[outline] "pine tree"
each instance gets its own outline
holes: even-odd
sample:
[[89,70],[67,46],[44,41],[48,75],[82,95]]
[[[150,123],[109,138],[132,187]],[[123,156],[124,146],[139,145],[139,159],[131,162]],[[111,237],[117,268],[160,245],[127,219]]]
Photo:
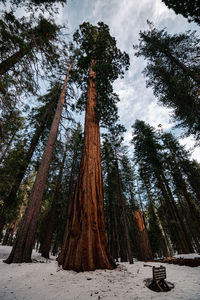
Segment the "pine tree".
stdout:
[[129,63],[127,54],[121,52],[116,46],[116,41],[110,35],[108,26],[99,22],[97,27],[87,23],[83,23],[78,31],[74,35],[74,39],[79,46],[79,55],[77,61],[78,70],[76,74],[77,81],[81,84],[84,89],[82,100],[82,109],[86,107],[84,135],[84,142],[80,170],[75,192],[73,207],[73,212],[70,224],[70,230],[65,237],[63,247],[58,259],[59,264],[65,269],[70,269],[78,271],[94,270],[98,268],[106,268],[111,269],[116,266],[109,252],[107,244],[104,221],[103,202],[103,185],[101,168],[100,145],[100,136],[99,121],[104,121],[104,123],[111,123],[116,117],[117,108],[115,104],[117,96],[113,94],[112,83],[120,75],[122,76]]
[[0,163],[1,165],[3,161],[7,155],[14,141],[17,137],[17,132],[24,127],[24,119],[21,115],[19,110],[15,108],[13,108],[13,109],[2,114],[2,116],[0,120],[1,125],[0,144]]
[[172,8],[175,12],[177,14],[181,14],[186,18],[187,18],[189,22],[193,21],[197,23],[198,24],[200,24],[200,9],[198,0],[195,0],[191,2],[190,0],[177,1],[175,0],[162,0],[162,2],[164,2],[168,8]]
[[49,253],[50,251],[52,238],[55,225],[56,214],[56,210],[60,196],[62,188],[62,180],[65,162],[68,149],[69,145],[70,134],[71,130],[68,130],[65,147],[62,160],[59,168],[59,172],[57,177],[56,180],[56,184],[52,202],[50,210],[46,224],[45,236],[43,242],[43,244],[41,250],[41,255],[46,258],[49,258]]
[[144,73],[148,78],[147,85],[152,87],[155,95],[163,105],[173,109],[174,119],[179,122],[180,125],[187,128],[187,133],[195,135],[197,139],[199,139],[200,133],[200,122],[199,117],[200,113],[199,108],[199,88],[200,78],[198,58],[198,49],[199,39],[195,34],[195,32],[188,32],[180,34],[170,35],[164,30],[158,30],[151,25],[149,31],[140,32],[140,41],[139,45],[133,48],[138,49],[137,56],[144,56],[147,61],[147,66],[144,71]]
[[[107,171],[106,202],[107,209],[106,216],[107,225],[109,240],[111,251],[116,259],[120,256],[121,261],[125,261],[129,260],[130,263],[133,263],[133,259],[131,243],[130,235],[129,216],[129,209],[126,197],[122,173],[120,169],[120,164],[119,153],[121,149],[120,145],[123,140],[123,133],[126,131],[123,125],[115,124],[111,127],[109,127],[109,133],[104,135],[105,141],[104,139],[103,155]],[[119,252],[116,252],[115,245],[117,243],[118,243],[117,247]]]
[[[34,7],[35,8],[37,12],[38,9],[39,8],[46,11],[50,11],[50,13],[53,9],[53,12],[57,12],[56,7],[56,3],[61,4],[63,5],[67,3],[67,0],[27,0],[11,0],[9,1],[12,6],[12,7],[16,8],[23,7],[27,9],[29,11],[33,11]],[[0,0],[4,5],[7,3],[7,0]],[[54,8],[55,6],[55,10]]]
[[166,133],[162,135],[162,139],[165,147],[168,151],[165,156],[166,156],[166,163],[167,165],[174,183],[175,188],[175,192],[177,195],[179,200],[179,204],[181,207],[183,213],[183,217],[187,225],[188,232],[190,233],[193,241],[194,241],[197,251],[200,252],[200,245],[198,239],[200,235],[199,226],[200,212],[195,200],[197,200],[193,196],[191,192],[191,188],[184,173],[184,166],[189,164],[189,158],[187,153],[170,133],[166,134]]
[[168,220],[169,220],[169,231],[171,239],[176,248],[179,253],[188,253],[193,251],[192,243],[189,236],[188,236],[186,227],[184,222],[181,217],[176,203],[174,197],[165,169],[162,151],[162,147],[158,140],[158,137],[155,132],[153,128],[146,124],[142,121],[137,120],[133,126],[134,130],[134,135],[133,140],[135,148],[135,155],[139,164],[139,168],[142,168],[150,182],[154,183],[156,187],[159,191],[161,195],[160,200],[163,200],[162,206],[165,208]]
[[145,261],[153,259],[153,257],[146,226],[145,217],[145,215],[143,209],[143,204],[141,208],[139,204],[138,206],[138,202],[136,199],[137,196],[141,197],[139,196],[141,195],[137,195],[136,188],[135,186],[134,188],[134,182],[136,179],[133,173],[133,170],[131,166],[127,156],[123,155],[121,162],[122,166],[122,171],[123,183],[125,191],[129,194],[129,200],[130,206],[132,210],[132,220],[133,218],[132,226],[134,226],[135,244],[136,244],[137,252],[136,257],[140,260]]
[[[49,131],[56,108],[57,102],[58,96],[59,98],[60,86],[56,84],[51,87],[49,91],[46,95],[39,97],[38,101],[43,103],[43,105],[36,109],[32,109],[32,114],[30,117],[30,122],[28,126],[35,127],[35,130],[30,141],[19,141],[19,146],[23,148],[23,152],[19,150],[17,146],[14,152],[19,151],[19,156],[17,160],[14,156],[10,160],[9,156],[12,155],[13,151],[9,154],[7,161],[5,161],[5,166],[2,167],[1,178],[1,183],[0,194],[3,201],[4,202],[0,209],[1,223],[3,227],[6,224],[7,214],[8,213],[16,209],[17,201],[17,194],[19,190],[22,181],[26,173],[28,166],[30,165],[31,159],[39,142]],[[9,164],[10,170],[6,165]],[[15,165],[14,172],[13,169],[14,164]],[[14,117],[16,119],[15,114]]]
[[4,262],[8,263],[30,262],[37,224],[41,206],[47,178],[51,160],[53,155],[54,145],[56,141],[57,134],[62,112],[64,104],[69,75],[69,73],[72,67],[73,58],[68,68],[63,87],[62,88],[53,120],[48,138],[37,174],[33,188],[31,194],[29,203],[23,218],[23,220],[17,235],[16,241],[12,250],[9,256]]
[[39,87],[39,79],[49,78],[53,75],[55,77],[57,73],[63,70],[63,65],[66,66],[66,61],[68,47],[65,41],[61,27],[57,25],[54,20],[46,19],[40,15],[40,16],[36,18],[32,15],[27,19],[24,17],[17,19],[12,12],[5,12],[0,23],[0,39],[1,43],[0,50],[0,54],[1,58],[0,63],[0,70],[1,78],[0,83],[1,103],[2,107],[17,99],[21,94],[26,93],[37,94]]

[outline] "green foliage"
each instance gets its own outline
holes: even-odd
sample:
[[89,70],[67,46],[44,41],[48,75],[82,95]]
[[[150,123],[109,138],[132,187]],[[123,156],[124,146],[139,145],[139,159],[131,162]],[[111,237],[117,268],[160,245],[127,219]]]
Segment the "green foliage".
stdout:
[[31,12],[35,9],[36,11],[40,10],[45,11],[49,11],[50,13],[54,12],[57,13],[58,11],[56,5],[59,4],[63,5],[67,3],[67,0],[0,0],[4,5],[8,3],[9,2],[12,6],[13,10],[14,9],[21,7],[25,8],[27,11],[31,11]]
[[162,168],[162,157],[160,153],[160,151],[162,148],[159,142],[155,132],[154,128],[144,122],[145,121],[136,120],[135,124],[131,127],[134,129],[132,142],[135,146],[135,150],[134,151],[136,160],[139,165],[140,172],[145,169],[145,173],[146,173],[148,177],[152,179],[154,172],[155,171],[159,172]]
[[199,1],[197,0],[189,1],[191,0],[184,0],[180,1],[174,0],[162,0],[167,6],[168,8],[172,8],[175,12],[177,14],[181,14],[186,18],[187,18],[189,22],[193,21],[197,23],[198,24],[200,24],[200,8]]
[[76,68],[72,73],[72,80],[77,82],[78,86],[82,88],[83,93],[78,102],[76,107],[81,110],[85,109],[86,98],[88,79],[88,73],[91,61],[95,61],[94,71],[96,71],[97,95],[98,99],[97,104],[97,110],[99,118],[105,126],[110,125],[117,119],[117,111],[116,104],[119,99],[117,95],[113,92],[112,84],[119,76],[123,77],[125,70],[127,70],[129,66],[129,57],[125,52],[123,53],[117,48],[115,39],[110,34],[109,27],[102,22],[98,23],[98,26],[94,26],[86,22],[80,25],[80,29],[75,32],[74,39],[79,50],[75,60]]
[[5,12],[0,22],[0,54],[1,58],[0,63],[0,73],[2,74],[0,82],[0,89],[2,97],[2,103],[9,104],[12,99],[16,101],[17,97],[23,93],[30,93],[34,94],[38,93],[39,87],[39,79],[43,79],[47,80],[51,77],[52,80],[52,72],[54,77],[65,68],[67,68],[68,63],[67,62],[68,57],[67,53],[68,49],[63,32],[63,28],[55,24],[54,20],[50,19],[45,19],[41,14],[36,19],[32,14],[30,17],[17,19],[12,12]]
[[[134,134],[133,141],[135,148],[135,154],[139,172],[148,196],[151,207],[149,212],[151,217],[153,213],[151,210],[155,204],[155,200],[158,204],[158,208],[161,213],[160,217],[164,226],[168,232],[174,248],[180,251],[192,251],[192,249],[199,249],[199,245],[198,241],[199,231],[197,224],[199,219],[199,211],[197,207],[199,199],[199,195],[196,189],[196,184],[193,184],[192,176],[187,176],[187,166],[191,165],[187,152],[179,144],[171,134],[167,133],[161,135],[152,127],[142,121],[137,120],[134,126]],[[154,233],[156,224],[151,224],[150,235],[153,249],[156,251],[156,247],[154,239]],[[164,252],[166,248],[164,242],[163,247]],[[167,219],[164,218],[166,214]]]
[[144,73],[148,78],[147,85],[152,87],[155,95],[161,104],[173,109],[174,120],[179,121],[179,126],[184,126],[187,130],[187,134],[193,134],[198,140],[200,136],[200,120],[199,89],[198,84],[200,81],[199,65],[198,58],[199,38],[195,34],[195,32],[188,32],[181,34],[169,35],[164,29],[159,31],[151,26],[150,30],[142,32],[140,32],[140,41],[138,46],[133,47],[138,50],[135,56],[143,56],[147,61],[147,66],[144,71]]
[[19,111],[20,110],[14,109],[12,110],[7,112],[3,114],[2,115],[0,118],[0,125],[1,123],[0,130],[0,151],[9,144],[9,143],[15,136],[18,130],[23,127],[24,122],[24,118],[21,115]]
[[152,204],[149,204],[148,209],[148,223],[149,227],[148,230],[148,234],[152,250],[152,251],[155,257],[156,256],[161,257],[163,254],[163,239],[161,231],[158,225],[156,216],[152,207]]

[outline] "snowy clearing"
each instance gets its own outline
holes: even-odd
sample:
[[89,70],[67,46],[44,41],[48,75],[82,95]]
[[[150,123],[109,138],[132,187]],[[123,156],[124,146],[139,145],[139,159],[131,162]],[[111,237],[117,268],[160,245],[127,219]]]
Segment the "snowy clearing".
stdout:
[[[34,252],[33,258],[43,262],[6,265],[3,261],[9,254],[11,247],[5,246],[0,246],[0,300],[15,300],[29,299],[40,300],[53,300],[57,299],[62,300],[72,300],[79,299],[83,300],[94,299],[98,300],[103,299],[111,300],[116,299],[124,300],[153,299],[161,299],[172,300],[176,299],[193,300],[200,300],[200,267],[193,268],[182,266],[165,264],[167,272],[167,280],[175,284],[175,288],[167,293],[157,293],[150,290],[144,285],[144,279],[152,277],[152,268],[144,266],[144,262],[137,262],[133,265],[126,263],[121,263],[116,270],[99,270],[92,272],[77,273],[72,271],[59,270],[57,263],[54,259],[47,261]],[[148,265],[160,266],[160,263],[148,263]]]

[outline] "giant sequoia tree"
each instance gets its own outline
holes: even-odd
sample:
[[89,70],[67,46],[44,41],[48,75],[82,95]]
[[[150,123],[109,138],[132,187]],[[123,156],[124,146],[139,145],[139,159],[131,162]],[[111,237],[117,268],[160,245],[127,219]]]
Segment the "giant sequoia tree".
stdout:
[[144,71],[144,73],[148,78],[147,85],[152,87],[155,95],[163,105],[173,109],[175,120],[180,122],[180,125],[186,127],[189,134],[194,134],[198,140],[200,137],[200,109],[199,94],[200,70],[198,57],[199,47],[199,39],[194,32],[188,32],[181,34],[170,35],[164,30],[159,31],[151,26],[149,31],[140,32],[140,45],[133,47],[139,51],[135,54],[138,56],[143,56],[147,61],[147,66]]
[[111,269],[115,267],[115,263],[109,252],[107,244],[104,221],[103,200],[103,185],[101,168],[100,145],[100,133],[99,122],[110,123],[116,118],[116,104],[117,96],[113,94],[112,83],[119,75],[123,76],[124,70],[128,68],[129,62],[127,54],[121,52],[116,46],[116,41],[110,35],[108,26],[103,23],[98,23],[98,26],[93,26],[88,23],[83,23],[80,28],[74,35],[74,39],[79,46],[80,52],[77,61],[78,71],[75,75],[77,80],[82,86],[84,90],[83,94],[79,102],[79,107],[86,108],[84,135],[84,142],[80,170],[76,187],[71,219],[68,231],[64,239],[63,247],[58,259],[59,264],[65,269],[70,269],[78,271],[94,270],[98,268],[106,268]]

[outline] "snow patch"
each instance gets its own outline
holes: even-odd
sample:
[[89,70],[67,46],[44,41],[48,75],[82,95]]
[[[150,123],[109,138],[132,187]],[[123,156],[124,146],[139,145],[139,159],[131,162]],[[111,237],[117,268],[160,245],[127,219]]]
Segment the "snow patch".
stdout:
[[[43,300],[76,300],[74,299],[84,300],[93,299],[98,300],[102,299],[109,300],[132,300],[130,299],[145,300],[153,299],[160,300],[170,300],[174,299],[191,300],[200,300],[200,267],[192,268],[184,266],[172,265],[165,264],[167,275],[167,280],[175,284],[175,288],[167,293],[156,293],[148,289],[145,285],[144,280],[152,277],[152,268],[144,266],[143,262],[138,261],[131,265],[128,263],[120,263],[116,270],[97,270],[93,272],[87,272],[77,273],[73,271],[69,271],[59,270],[57,263],[54,258],[44,261],[44,263],[34,263],[12,264],[10,265],[3,263],[3,259],[9,255],[12,247],[0,246],[0,300],[20,300],[24,299]],[[32,257],[38,261],[42,260],[38,253],[34,251]],[[153,263],[149,262],[148,265],[155,266],[160,266],[160,263]]]

